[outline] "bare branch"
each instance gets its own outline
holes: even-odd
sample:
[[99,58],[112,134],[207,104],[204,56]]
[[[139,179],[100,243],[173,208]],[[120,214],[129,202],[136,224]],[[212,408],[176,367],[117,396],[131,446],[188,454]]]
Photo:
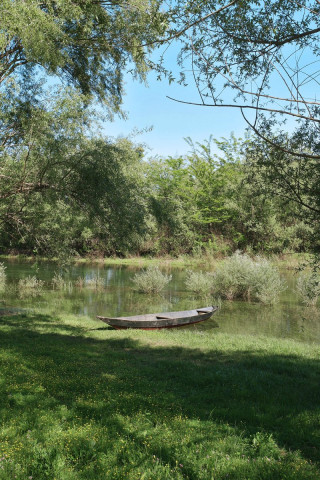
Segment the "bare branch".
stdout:
[[[209,104],[205,103],[205,104],[194,102],[180,100],[166,95],[166,98],[179,103],[191,105],[195,106],[210,107],[236,108],[241,109],[246,109],[257,110],[257,107],[252,105],[227,104]],[[266,107],[259,107],[259,111],[264,111],[272,113],[278,113],[282,115],[287,115],[306,120],[311,120],[315,122],[320,124],[320,119],[295,113],[284,110],[268,108]]]

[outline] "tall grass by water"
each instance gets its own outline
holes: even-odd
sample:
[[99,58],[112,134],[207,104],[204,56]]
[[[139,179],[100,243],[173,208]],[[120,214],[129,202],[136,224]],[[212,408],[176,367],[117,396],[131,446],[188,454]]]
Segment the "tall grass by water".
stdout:
[[1,347],[0,394],[0,480],[54,480],[271,480],[314,480],[320,477],[319,399],[320,393],[320,356],[318,347],[287,340],[204,333],[191,329],[166,332],[113,331],[86,317],[62,316],[35,312],[31,314],[3,316],[0,322]]
[[136,290],[143,293],[160,293],[167,285],[172,279],[172,275],[167,275],[161,272],[161,270],[157,267],[150,267],[140,272],[135,274],[132,281],[133,281]]
[[23,278],[18,281],[18,292],[20,297],[29,296],[31,297],[40,295],[42,291],[44,284],[44,282],[36,277],[37,276],[30,276],[30,275],[24,278]]
[[300,274],[297,281],[296,290],[298,294],[301,298],[304,303],[309,306],[314,306],[317,304],[320,294],[320,275],[316,272],[313,271],[309,272],[304,272]]
[[53,289],[56,290],[66,290],[71,291],[73,288],[73,282],[69,280],[66,280],[61,274],[57,273],[55,273],[52,279],[51,284]]
[[275,303],[278,299],[281,292],[284,288],[284,283],[281,279],[278,269],[271,264],[268,260],[260,258],[253,259],[246,255],[237,252],[230,257],[220,262],[217,266],[215,271],[211,274],[199,272],[188,272],[186,280],[186,285],[187,289],[198,293],[206,294],[211,293],[222,298],[229,300],[240,298],[257,301],[267,304]]
[[76,279],[75,284],[76,287],[81,288],[81,289],[86,287],[89,288],[96,290],[102,290],[105,286],[105,282],[104,278],[103,278],[98,275],[93,275],[89,277],[88,278],[80,276]]
[[214,275],[213,289],[215,293],[223,298],[230,300],[237,298],[259,301],[263,303],[275,303],[278,299],[281,292],[284,288],[284,284],[281,279],[279,271],[268,260],[261,258],[253,259],[245,254],[236,253],[220,263],[217,268]]
[[210,294],[213,290],[213,275],[210,273],[203,273],[202,271],[198,272],[189,270],[187,272],[185,283],[186,289],[193,292],[197,294],[206,295]]

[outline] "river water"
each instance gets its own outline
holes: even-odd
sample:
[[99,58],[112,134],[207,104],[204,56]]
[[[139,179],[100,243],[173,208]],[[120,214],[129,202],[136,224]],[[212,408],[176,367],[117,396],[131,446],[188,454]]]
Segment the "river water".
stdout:
[[[161,295],[146,295],[135,291],[132,279],[138,268],[124,266],[92,265],[84,264],[70,266],[67,271],[60,271],[56,264],[47,262],[37,263],[13,260],[4,260],[7,276],[7,286],[5,291],[0,294],[0,308],[34,309],[64,314],[86,315],[94,319],[96,315],[113,316],[121,316],[189,309],[216,304],[216,300],[186,292],[185,283],[186,269],[174,268],[163,271],[172,275],[172,280]],[[288,338],[311,343],[320,343],[320,308],[304,307],[294,290],[296,276],[294,272],[287,271],[283,273],[288,287],[281,295],[279,303],[273,306],[241,301],[225,301],[219,303],[220,309],[209,321],[186,327],[200,331],[219,331],[236,334]],[[44,287],[40,296],[25,295],[17,287],[18,280],[29,275],[34,276],[44,281]],[[99,290],[87,287],[80,288],[73,285],[79,276],[86,281],[95,276],[99,276],[104,281],[104,287]],[[51,281],[55,273],[62,273],[68,286],[62,290],[53,290]]]

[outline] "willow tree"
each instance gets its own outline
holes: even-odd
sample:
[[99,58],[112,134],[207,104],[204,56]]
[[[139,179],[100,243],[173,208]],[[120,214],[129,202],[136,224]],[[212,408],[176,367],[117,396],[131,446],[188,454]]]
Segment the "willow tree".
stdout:
[[[182,84],[187,85],[181,98],[174,98],[175,101],[216,109],[226,108],[231,111],[238,109],[256,137],[249,147],[250,162],[254,156],[256,168],[262,167],[265,180],[272,184],[271,192],[293,200],[300,206],[301,215],[307,215],[310,222],[319,226],[320,208],[318,181],[320,177],[320,138],[319,134],[320,120],[319,82],[320,78],[320,0],[230,0],[191,1],[177,0],[173,9],[171,29],[163,41],[180,42],[179,64]],[[198,100],[191,101],[190,88],[198,94]]]
[[160,0],[122,0],[118,1],[90,0],[73,1],[69,0],[2,0],[0,4],[0,82],[2,86],[14,72],[21,72],[23,67],[28,66],[34,73],[40,70],[50,75],[58,76],[66,82],[80,88],[82,93],[94,95],[114,109],[118,109],[122,93],[122,77],[125,67],[129,64],[133,74],[143,78],[151,63],[149,55],[154,46],[154,41],[165,31],[166,25],[165,15],[160,13]]
[[[94,225],[110,251],[128,248],[139,241],[144,225],[142,188],[137,187],[140,151],[130,144],[112,142],[96,133],[95,113],[91,110],[91,105],[99,101],[107,115],[121,112],[124,73],[129,71],[143,81],[148,70],[155,67],[150,57],[157,39],[165,33],[167,14],[160,11],[161,0],[42,0],[1,0],[0,6],[0,237],[6,245],[23,246],[40,251],[54,249],[64,250],[69,244],[68,231],[80,231]],[[59,94],[48,95],[53,90]]]

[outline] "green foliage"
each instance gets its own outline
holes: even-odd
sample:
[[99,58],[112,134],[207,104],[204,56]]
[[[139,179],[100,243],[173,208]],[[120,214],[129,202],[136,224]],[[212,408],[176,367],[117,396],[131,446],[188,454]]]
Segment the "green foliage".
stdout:
[[190,208],[193,208],[189,201],[188,176],[188,171],[185,164],[185,159],[169,157],[165,159],[155,159],[150,161],[146,168],[146,175],[151,187],[150,196],[150,209],[156,223],[155,227],[156,231],[151,242],[151,253],[158,254],[170,253],[176,255],[191,251],[197,234],[193,231],[190,215]]
[[172,275],[167,275],[161,272],[161,270],[157,267],[150,267],[140,273],[136,273],[133,278],[133,282],[135,285],[135,289],[143,293],[160,293],[172,279]]
[[208,273],[198,272],[188,270],[185,282],[187,290],[191,291],[195,293],[205,295],[211,293],[213,288],[213,278],[212,274]]
[[[312,128],[318,129],[318,103],[312,100],[317,96],[318,88],[317,76],[320,51],[318,47],[319,17],[318,4],[315,9],[313,0],[306,0],[303,4],[295,1],[289,2],[281,0],[260,2],[256,1],[232,1],[224,3],[218,0],[205,2],[197,0],[187,4],[182,0],[177,0],[172,7],[173,18],[171,35],[179,37],[181,47],[178,57],[178,64],[183,83],[190,90],[189,97],[193,99],[196,93],[198,100],[189,101],[186,95],[186,103],[206,106],[218,110],[222,107],[229,108],[230,116],[236,107],[240,110],[249,127],[266,143],[277,144],[277,130],[283,126],[285,117],[304,125],[307,129]],[[308,88],[302,78],[308,78]],[[289,75],[290,70],[295,72],[295,77]],[[284,151],[289,151],[287,145]]]
[[313,272],[307,272],[301,273],[298,277],[296,286],[296,290],[298,294],[302,300],[304,304],[311,306],[316,304],[320,295],[320,277],[317,272],[311,271]]
[[[15,144],[5,151],[0,176],[0,240],[4,246],[22,249],[35,253],[56,256],[62,259],[76,253],[90,252],[93,248],[104,252],[120,254],[125,251],[139,248],[146,233],[148,217],[146,196],[147,186],[143,176],[141,148],[124,139],[114,141],[98,136],[90,136],[88,128],[95,127],[94,113],[88,109],[80,95],[63,94],[58,91],[46,99],[41,108],[35,106],[30,109],[27,120],[21,119],[21,130]],[[8,100],[13,116],[18,114],[14,100]],[[7,115],[8,111],[4,109],[1,114]]]
[[238,298],[252,299],[266,304],[271,303],[275,303],[284,287],[283,281],[281,279],[278,270],[272,266],[270,262],[265,259],[261,259],[253,260],[247,255],[236,252],[233,256],[223,261],[217,268],[214,274],[213,284],[214,292],[224,298],[231,300]]
[[[95,128],[94,113],[84,107],[83,98],[79,95],[65,97],[56,93],[47,98],[41,109],[30,106],[28,117],[20,116],[21,130],[13,145],[5,152],[0,181],[1,190],[0,215],[0,242],[4,249],[12,248],[37,254],[59,257],[61,263],[67,263],[71,255],[112,255],[123,256],[138,253],[156,255],[206,254],[210,256],[225,255],[239,248],[254,252],[281,253],[285,251],[307,251],[316,246],[316,223],[312,224],[310,215],[304,219],[295,202],[269,193],[270,181],[260,169],[252,141],[233,138],[217,140],[211,138],[208,142],[194,145],[190,139],[191,152],[184,158],[153,159],[147,163],[142,161],[143,149],[126,139],[114,141],[94,135],[88,136],[84,124]],[[8,98],[7,108],[2,111],[3,118],[12,110],[12,116],[19,116],[13,100]]]
[[[185,158],[165,159],[151,162],[147,172],[149,181],[153,184],[152,211],[157,220],[158,238],[163,238],[161,253],[178,251],[184,249],[197,255],[205,253],[214,254],[223,254],[238,249],[270,253],[281,253],[287,251],[307,251],[316,244],[312,239],[315,234],[315,226],[305,218],[293,198],[282,199],[280,194],[270,193],[270,182],[259,168],[254,148],[255,142],[249,137],[244,140],[237,139],[232,134],[230,139],[219,140],[211,138],[206,142],[194,145],[192,141],[187,139],[192,151]],[[180,243],[180,250],[173,246],[173,242]]]
[[232,133],[229,140],[223,138],[219,140],[210,137],[207,142],[194,144],[190,138],[186,139],[191,149],[190,153],[187,156],[189,181],[190,181],[188,194],[191,195],[192,201],[195,207],[194,212],[194,219],[197,224],[202,227],[206,226],[209,231],[216,224],[227,223],[230,219],[230,213],[226,201],[228,197],[232,196],[232,189],[238,184],[238,180],[240,173],[240,161],[241,155],[239,142]]
[[3,20],[0,34],[1,84],[15,72],[27,69],[30,77],[35,77],[39,69],[49,75],[54,76],[80,89],[86,95],[94,96],[103,101],[111,111],[118,111],[121,103],[123,90],[123,72],[129,63],[133,74],[143,80],[150,64],[149,55],[154,47],[156,38],[166,32],[166,14],[159,11],[160,2],[156,0],[145,1],[131,0],[116,3],[90,0],[76,3],[70,0],[53,2],[49,0],[38,3],[33,0],[17,1],[3,0],[0,4],[0,16]]

